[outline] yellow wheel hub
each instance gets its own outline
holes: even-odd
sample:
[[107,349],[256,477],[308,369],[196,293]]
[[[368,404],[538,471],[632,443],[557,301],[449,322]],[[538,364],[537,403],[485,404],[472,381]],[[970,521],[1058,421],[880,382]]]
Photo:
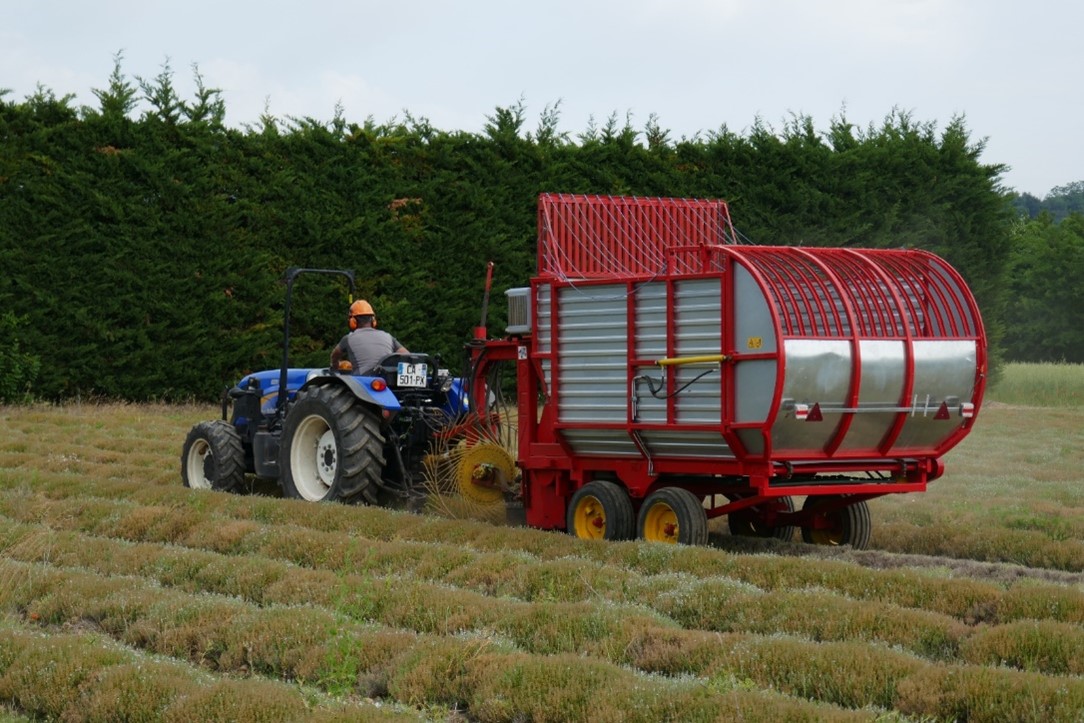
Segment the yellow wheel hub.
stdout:
[[644,520],[643,531],[643,539],[650,541],[673,543],[678,543],[680,529],[677,514],[669,505],[663,502],[656,502],[649,509]]
[[589,539],[604,539],[606,534],[606,515],[602,502],[592,495],[585,495],[577,504],[573,514],[573,521],[577,537]]
[[458,491],[466,498],[481,504],[493,504],[503,501],[504,493],[510,490],[515,478],[515,466],[514,461],[506,449],[499,444],[483,442],[466,449],[459,458],[455,474]]

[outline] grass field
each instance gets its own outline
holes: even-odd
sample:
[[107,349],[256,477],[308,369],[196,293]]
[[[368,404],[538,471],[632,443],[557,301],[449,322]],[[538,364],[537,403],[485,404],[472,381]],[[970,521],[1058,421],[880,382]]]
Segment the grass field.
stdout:
[[513,721],[910,720],[1027,721],[1084,720],[1084,408],[1064,400],[1084,398],[1081,368],[1056,369],[1058,391],[1045,390],[1050,368],[1012,367],[988,396],[972,435],[947,457],[948,473],[925,493],[872,500],[875,534],[864,552],[728,537],[717,520],[708,548],[580,541],[560,534],[378,509],[302,503],[270,496],[197,493],[181,487],[178,467],[181,442],[192,422],[217,416],[214,407],[103,405],[0,407],[0,721],[385,720]]

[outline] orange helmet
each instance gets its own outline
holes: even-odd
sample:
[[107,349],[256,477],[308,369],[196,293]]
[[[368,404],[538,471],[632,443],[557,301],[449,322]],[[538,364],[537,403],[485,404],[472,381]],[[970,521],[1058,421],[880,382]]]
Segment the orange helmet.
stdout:
[[352,317],[362,315],[375,315],[373,308],[368,301],[359,299],[352,303],[349,310],[349,316]]
[[373,316],[372,326],[376,327],[375,311],[369,302],[360,299],[353,302],[349,308],[348,317],[348,322],[350,330],[355,330],[358,326],[356,318],[360,316]]

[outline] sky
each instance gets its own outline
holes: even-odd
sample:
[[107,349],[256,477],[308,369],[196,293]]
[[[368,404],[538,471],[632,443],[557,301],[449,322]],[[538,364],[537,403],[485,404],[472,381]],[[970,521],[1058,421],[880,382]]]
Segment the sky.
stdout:
[[560,130],[573,139],[612,116],[640,131],[653,115],[674,141],[726,128],[741,135],[759,119],[777,130],[795,115],[809,116],[820,131],[841,117],[860,127],[880,124],[895,108],[942,129],[955,117],[963,117],[973,142],[986,142],[980,161],[1009,167],[1001,176],[1003,187],[1042,198],[1054,187],[1084,179],[1084,3],[1067,0],[557,0],[527,3],[512,0],[258,0],[0,0],[0,89],[8,89],[7,102],[23,100],[40,85],[59,96],[74,95],[74,105],[98,107],[92,90],[107,88],[117,54],[122,52],[121,71],[131,81],[152,80],[168,66],[181,99],[193,101],[197,68],[205,86],[222,90],[228,126],[257,125],[261,115],[331,121],[339,108],[348,123],[426,119],[436,130],[480,132],[497,108],[524,104],[526,131],[535,131],[546,108],[558,108]]

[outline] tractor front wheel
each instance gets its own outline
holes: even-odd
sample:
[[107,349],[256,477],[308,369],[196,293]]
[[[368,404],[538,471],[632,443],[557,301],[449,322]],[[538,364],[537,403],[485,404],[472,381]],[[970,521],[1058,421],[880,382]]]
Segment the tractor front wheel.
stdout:
[[850,545],[855,549],[865,549],[869,543],[872,525],[870,512],[866,500],[844,506],[838,506],[846,495],[809,496],[803,505],[803,512],[810,510],[813,514],[813,523],[802,527],[802,538],[806,543],[835,546]]
[[385,461],[383,454],[384,441],[377,413],[360,402],[349,389],[340,385],[323,385],[302,390],[287,413],[280,448],[280,464],[282,485],[285,496],[313,501],[334,501],[375,503]]
[[708,535],[707,516],[701,500],[686,489],[674,487],[664,487],[649,495],[645,500],[641,508],[638,519],[638,531],[641,538],[647,541],[700,545],[706,544]]
[[569,503],[566,514],[566,523],[568,532],[577,537],[586,539],[627,540],[634,535],[634,514],[631,501],[627,493],[620,485],[604,480],[593,480],[577,490],[573,495]]
[[245,457],[240,435],[232,425],[222,419],[197,423],[190,431],[183,446],[181,458],[181,471],[184,485],[193,489],[209,489],[230,492],[242,485],[245,473]]

